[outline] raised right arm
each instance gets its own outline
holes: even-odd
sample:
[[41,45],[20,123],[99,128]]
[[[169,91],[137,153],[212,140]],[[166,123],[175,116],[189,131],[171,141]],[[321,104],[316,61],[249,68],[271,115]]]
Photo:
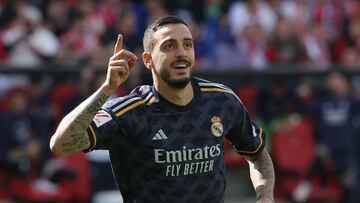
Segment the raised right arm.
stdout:
[[110,58],[107,73],[106,79],[102,86],[93,94],[63,118],[56,130],[50,141],[50,148],[55,154],[63,156],[67,155],[86,149],[90,147],[90,141],[87,133],[87,129],[95,115],[108,98],[109,96],[113,94],[120,85],[125,82],[129,75],[130,70],[134,65],[137,59],[136,55],[126,50],[122,49],[122,36],[119,34],[115,47],[113,56]]

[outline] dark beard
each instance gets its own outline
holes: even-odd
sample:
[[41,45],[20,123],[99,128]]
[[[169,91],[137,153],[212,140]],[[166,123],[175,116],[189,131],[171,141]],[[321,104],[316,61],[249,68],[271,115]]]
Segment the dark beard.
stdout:
[[188,83],[189,85],[190,79],[191,78],[182,78],[184,79],[174,80],[170,80],[166,81],[168,84],[170,86],[177,89],[181,89],[185,88]]
[[186,87],[186,85],[188,85],[191,79],[189,78],[191,77],[181,78],[183,79],[174,80],[170,79],[170,75],[169,71],[165,68],[163,68],[160,72],[160,77],[170,86],[177,89],[182,89]]

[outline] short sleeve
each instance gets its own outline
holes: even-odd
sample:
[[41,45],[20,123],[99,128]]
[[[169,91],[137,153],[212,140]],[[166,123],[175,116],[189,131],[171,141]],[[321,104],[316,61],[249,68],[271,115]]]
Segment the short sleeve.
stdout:
[[94,150],[95,149],[103,149],[108,150],[112,148],[113,143],[115,143],[116,138],[119,131],[119,126],[116,120],[116,116],[109,110],[103,109],[98,111],[92,121],[87,130],[90,142],[90,147],[82,151],[87,152]]
[[243,105],[240,101],[235,101],[235,113],[233,125],[228,134],[227,138],[238,153],[242,155],[250,155],[248,156],[254,155],[259,152],[264,148],[265,144],[265,133],[255,122],[251,121],[247,112]]

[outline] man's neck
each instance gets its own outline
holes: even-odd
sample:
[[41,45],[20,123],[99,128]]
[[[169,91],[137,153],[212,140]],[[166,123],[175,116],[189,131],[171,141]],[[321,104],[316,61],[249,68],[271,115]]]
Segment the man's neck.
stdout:
[[167,83],[157,83],[155,82],[154,84],[155,88],[160,94],[163,97],[169,101],[175,104],[180,106],[184,106],[191,102],[191,101],[194,97],[194,91],[191,82],[189,82],[186,86],[186,87],[180,89],[169,86]]

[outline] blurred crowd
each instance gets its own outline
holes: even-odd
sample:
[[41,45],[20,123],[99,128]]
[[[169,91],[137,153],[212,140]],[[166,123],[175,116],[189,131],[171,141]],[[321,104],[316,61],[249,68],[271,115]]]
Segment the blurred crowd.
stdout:
[[124,36],[126,48],[140,55],[142,48],[142,36],[147,24],[157,17],[167,14],[174,14],[183,18],[189,25],[196,43],[197,61],[197,67],[213,69],[230,68],[266,69],[272,65],[291,64],[300,64],[310,68],[325,69],[334,63],[354,68],[360,64],[360,2],[356,0],[251,0],[203,0],[199,1],[183,0],[101,0],[17,0],[11,1],[1,0],[0,5],[0,63],[24,67],[33,67],[43,62],[59,62],[69,64],[76,64],[80,62],[100,66],[106,65],[108,56],[117,34],[121,32]]
[[[48,148],[49,137],[63,116],[71,110],[98,88],[104,78],[103,71],[107,66],[118,32],[123,34],[125,48],[140,56],[142,51],[142,36],[147,24],[157,17],[167,14],[174,14],[183,18],[193,33],[197,58],[196,68],[204,70],[252,70],[256,71],[269,70],[279,67],[287,69],[327,70],[325,77],[275,78],[245,82],[239,80],[230,81],[220,75],[218,79],[224,81],[237,93],[244,103],[252,118],[256,119],[268,133],[268,146],[273,158],[277,173],[276,198],[299,202],[360,202],[360,148],[360,77],[353,75],[343,75],[343,70],[360,70],[360,0],[354,0],[189,0],[71,0],[0,0],[0,67],[37,69],[41,67],[51,69],[65,67],[78,67],[79,76],[63,77],[50,77],[46,75],[0,75],[0,131],[2,140],[0,144],[0,201],[39,202],[89,202],[98,191],[116,189],[106,153],[88,154],[78,153],[69,157],[53,157]],[[142,82],[138,74],[132,74],[127,84],[119,88],[116,95],[121,96],[129,92],[131,88]],[[233,156],[230,146],[226,153],[226,165],[243,166],[244,161]],[[139,72],[142,66],[140,61],[134,70]],[[338,70],[330,69],[336,65]]]

